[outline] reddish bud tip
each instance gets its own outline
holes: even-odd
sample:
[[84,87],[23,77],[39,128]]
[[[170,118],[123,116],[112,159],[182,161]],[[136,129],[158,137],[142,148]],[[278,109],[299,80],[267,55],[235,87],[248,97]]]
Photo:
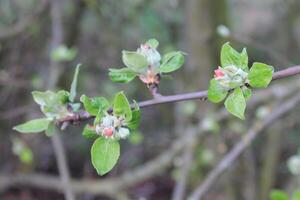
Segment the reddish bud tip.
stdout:
[[141,46],[145,49],[150,49],[150,46],[148,44],[144,44]]
[[105,128],[103,131],[103,136],[111,137],[113,134],[113,129],[111,128]]
[[214,77],[216,78],[220,78],[224,76],[224,73],[219,69],[215,70],[214,71]]

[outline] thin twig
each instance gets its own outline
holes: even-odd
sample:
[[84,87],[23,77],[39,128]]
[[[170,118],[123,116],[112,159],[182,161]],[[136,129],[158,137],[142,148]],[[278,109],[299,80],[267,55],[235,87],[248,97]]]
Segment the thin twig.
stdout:
[[208,175],[206,179],[194,190],[188,200],[198,200],[202,199],[203,195],[210,189],[212,185],[223,172],[231,166],[234,162],[240,155],[246,149],[262,130],[263,130],[279,118],[295,107],[295,106],[300,100],[300,92],[298,94],[284,103],[279,107],[271,113],[269,114],[267,118],[261,122],[261,120],[258,120],[247,133],[223,159],[219,163]]
[[[207,90],[203,90],[203,91],[194,92],[179,94],[175,95],[163,96],[149,100],[138,102],[139,107],[142,108],[148,107],[161,104],[168,103],[183,101],[192,100],[196,100],[194,99],[201,100],[206,100],[207,98]],[[275,80],[288,77],[299,74],[300,72],[300,66],[295,66],[282,70],[278,71],[273,74],[273,79],[271,80]],[[90,116],[87,112],[82,112],[78,113],[73,115],[74,116],[69,116],[65,118],[59,120],[60,125],[61,124],[65,122],[76,123],[80,121],[83,121],[94,118],[94,116]],[[136,105],[132,105],[133,108]]]
[[[66,200],[74,200],[75,198],[70,185],[70,173],[68,167],[65,151],[64,147],[59,134],[56,130],[51,138],[58,167],[59,173],[61,177],[61,180],[64,191],[64,195]],[[62,15],[61,0],[53,0],[50,2],[51,10],[52,30],[51,41],[51,50],[56,48],[63,43],[63,32]],[[51,89],[55,88],[61,73],[61,68],[60,64],[56,62],[51,59],[50,67],[50,71],[48,83],[48,87]]]

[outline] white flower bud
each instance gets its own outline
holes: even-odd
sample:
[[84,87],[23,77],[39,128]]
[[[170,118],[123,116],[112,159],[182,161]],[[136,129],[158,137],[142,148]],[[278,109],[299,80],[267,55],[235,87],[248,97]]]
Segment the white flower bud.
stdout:
[[116,135],[118,135],[116,136],[122,139],[125,139],[128,135],[129,137],[130,132],[128,128],[121,127],[120,129],[119,127],[119,129]]
[[107,116],[103,117],[102,121],[102,125],[105,127],[109,127],[114,126],[114,124],[117,119],[115,116],[109,115],[105,115]]
[[224,68],[219,67],[219,69],[214,71],[216,75],[216,71],[218,72],[217,75],[222,73],[224,75],[220,76],[222,75],[216,76],[215,74],[215,79],[225,88],[230,89],[238,87],[243,85],[246,83],[248,75],[248,73],[237,67],[233,65],[229,65],[231,66],[227,66]]
[[149,64],[154,67],[158,67],[160,66],[160,62],[161,58],[160,53],[155,49],[154,49],[150,46],[146,44],[142,44],[140,48],[138,48],[137,52],[145,56],[146,57]]

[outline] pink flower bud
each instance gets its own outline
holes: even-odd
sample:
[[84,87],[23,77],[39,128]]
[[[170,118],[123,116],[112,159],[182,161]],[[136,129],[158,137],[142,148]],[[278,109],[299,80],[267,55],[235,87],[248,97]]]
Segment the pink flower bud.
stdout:
[[103,131],[103,136],[110,137],[112,136],[114,131],[113,128],[105,128]]
[[216,70],[214,70],[214,76],[215,78],[219,78],[224,77],[224,72],[223,74],[222,70],[218,69]]
[[149,50],[151,47],[147,44],[143,44],[140,46],[144,49]]

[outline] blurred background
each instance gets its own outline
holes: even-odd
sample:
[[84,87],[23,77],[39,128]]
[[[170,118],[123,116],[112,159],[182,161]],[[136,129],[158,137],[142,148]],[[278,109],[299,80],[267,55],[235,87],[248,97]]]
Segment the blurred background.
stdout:
[[[247,46],[250,62],[259,61],[273,65],[276,71],[300,63],[300,0],[294,0],[136,0],[0,0],[0,178],[0,200],[71,199],[93,200],[100,199],[136,199],[145,200],[186,199],[205,179],[209,173],[219,162],[249,130],[255,130],[256,126],[300,91],[299,76],[273,82],[269,88],[255,92],[247,108],[245,121],[238,120],[222,110],[222,105],[214,105],[205,101],[192,101],[161,105],[142,110],[142,120],[139,130],[131,135],[129,139],[122,142],[120,160],[112,172],[103,177],[98,176],[90,162],[90,148],[93,141],[83,138],[81,134],[83,125],[71,126],[53,138],[48,138],[45,134],[23,135],[12,130],[13,126],[30,119],[42,116],[38,106],[32,101],[31,90],[69,89],[76,63],[82,63],[79,79],[78,93],[90,96],[103,96],[111,98],[116,91],[124,90],[129,98],[139,101],[152,98],[146,87],[137,79],[129,84],[113,84],[108,77],[108,68],[117,68],[122,67],[121,53],[123,49],[134,50],[149,38],[156,38],[160,43],[159,50],[162,54],[172,50],[180,50],[187,53],[185,66],[168,77],[163,77],[160,86],[160,92],[164,95],[181,93],[207,89],[213,71],[219,64],[219,54],[222,44],[228,41],[239,50]],[[300,156],[298,150],[300,143],[300,106],[296,104],[292,109],[261,131],[255,140],[223,174],[216,179],[204,196],[204,200],[263,200],[270,199],[271,190],[279,189],[291,195],[298,189],[300,181]]]

